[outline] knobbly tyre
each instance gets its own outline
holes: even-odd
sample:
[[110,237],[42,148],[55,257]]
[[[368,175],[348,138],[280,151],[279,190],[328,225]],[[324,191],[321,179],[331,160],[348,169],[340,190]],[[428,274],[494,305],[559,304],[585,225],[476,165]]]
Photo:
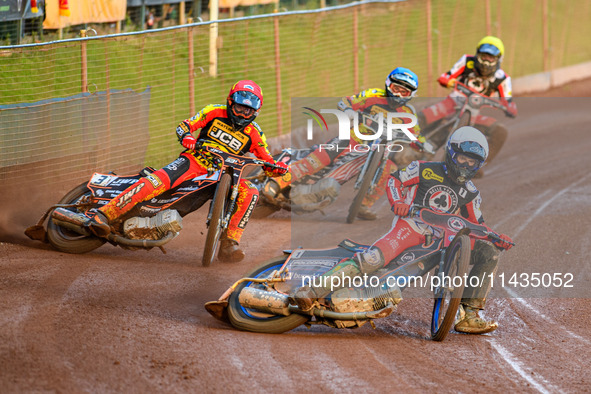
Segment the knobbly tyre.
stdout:
[[[253,172],[247,179],[256,186],[259,191],[260,199],[253,213],[253,218],[264,218],[277,211],[284,209],[299,214],[309,212],[320,211],[335,201],[339,194],[340,187],[357,174],[354,187],[355,196],[350,206],[347,218],[347,223],[353,223],[366,195],[372,193],[378,184],[390,153],[399,152],[401,148],[409,150],[408,144],[412,142],[420,149],[429,153],[434,153],[429,143],[413,142],[403,131],[398,131],[389,142],[379,138],[366,145],[356,145],[358,149],[339,158],[335,162],[316,173],[305,177],[295,183],[281,188],[278,183],[259,169]],[[285,149],[279,154],[274,156],[275,160],[288,164],[302,159],[315,150],[316,146],[310,149]],[[303,187],[315,189],[314,193],[318,196],[318,202],[314,204],[302,205],[294,204],[291,197],[293,191]]]
[[[443,146],[452,132],[463,126],[475,126],[484,133],[488,141],[491,151],[495,148],[495,143],[484,130],[490,126],[479,127],[480,111],[486,107],[491,107],[503,111],[507,117],[514,117],[507,106],[500,100],[483,95],[464,84],[456,81],[453,92],[449,95],[456,102],[456,112],[449,117],[443,119],[431,129],[422,130],[424,138],[433,146],[433,150],[436,152]],[[427,151],[423,159],[430,160],[435,156]],[[504,126],[495,122],[497,124],[504,129]]]
[[[123,216],[116,226],[115,231],[104,238],[97,237],[88,228],[89,219],[93,217],[99,207],[105,204],[143,176],[147,176],[155,170],[148,166],[135,175],[119,176],[113,173],[108,174],[94,173],[90,180],[78,186],[65,195],[59,202],[48,209],[37,224],[26,229],[25,234],[31,239],[47,242],[60,251],[70,253],[84,253],[89,252],[101,246],[106,242],[132,250],[158,247],[165,253],[163,246],[177,236],[182,228],[182,217],[198,209],[207,201],[212,199],[207,219],[208,229],[202,262],[203,266],[209,266],[213,260],[218,247],[220,236],[227,226],[238,195],[238,186],[244,170],[248,166],[267,166],[275,169],[274,164],[257,159],[231,154],[212,147],[201,147],[216,157],[216,167],[209,169],[208,173],[183,182],[177,187],[167,191],[153,199],[140,203],[129,212]],[[43,225],[48,217],[46,230]]]
[[[408,144],[410,140],[406,134],[399,132],[393,141],[385,141],[377,140],[378,142],[371,145],[371,149],[356,179],[354,187],[356,194],[353,201],[350,206],[346,222],[350,224],[354,222],[361,207],[364,199],[366,195],[374,193],[379,184],[390,153],[388,149],[380,149],[381,147],[392,146],[402,147],[408,149]],[[429,154],[434,154],[431,144],[427,142],[423,143],[417,140],[413,142],[420,150]],[[406,144],[406,148],[399,144]]]
[[471,252],[471,242],[477,239],[499,239],[498,234],[488,231],[487,227],[472,223],[459,216],[437,212],[424,207],[414,207],[411,214],[419,216],[424,222],[436,229],[435,233],[427,236],[425,244],[409,248],[396,257],[384,268],[373,274],[376,278],[368,280],[371,286],[363,287],[339,288],[323,298],[316,301],[312,309],[306,312],[300,309],[290,296],[295,288],[301,286],[304,277],[320,277],[345,258],[351,258],[355,253],[366,251],[370,247],[345,239],[334,249],[316,250],[295,249],[265,263],[232,285],[218,300],[206,303],[205,308],[217,319],[228,322],[237,329],[263,333],[281,333],[303,325],[322,324],[336,328],[357,328],[368,322],[374,327],[373,320],[390,316],[402,298],[401,291],[413,285],[412,278],[425,277],[432,272],[431,278],[439,277],[432,287],[434,300],[431,325],[431,340],[443,341],[454,323],[465,285],[463,280],[455,287],[457,281],[450,282],[444,278],[463,278],[467,275]]

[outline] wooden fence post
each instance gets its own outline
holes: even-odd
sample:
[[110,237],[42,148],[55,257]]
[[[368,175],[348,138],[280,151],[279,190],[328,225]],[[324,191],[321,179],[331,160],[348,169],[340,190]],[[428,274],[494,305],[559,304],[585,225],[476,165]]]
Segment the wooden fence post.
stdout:
[[491,18],[491,13],[490,0],[486,0],[485,3],[485,7],[486,27],[486,35],[488,36],[492,35]]
[[111,163],[110,157],[111,139],[111,124],[110,120],[111,112],[110,87],[110,78],[109,59],[108,52],[107,41],[104,41],[105,59],[106,95],[107,116],[106,123],[106,137],[104,143],[105,148],[104,153],[104,168],[107,169],[110,167]]
[[276,83],[277,105],[277,129],[278,135],[282,135],[282,101],[281,78],[280,55],[279,28],[279,20],[278,16],[274,16],[274,35],[275,57]]
[[428,84],[427,93],[430,98],[433,92],[432,83],[433,76],[432,63],[432,5],[431,0],[427,0],[427,76]]
[[[189,96],[190,114],[192,117],[195,113],[195,106],[194,83],[194,56],[193,33],[193,27],[189,25],[188,30],[188,48],[189,84]],[[193,23],[193,18],[188,18],[188,23],[191,24]]]
[[358,6],[355,6],[353,16],[353,62],[354,84],[354,91],[355,93],[359,92],[359,68],[358,33]]
[[[213,77],[217,77],[218,60],[217,58],[218,42],[217,44],[218,32],[218,23],[211,23],[210,26],[210,31],[209,52],[210,56],[209,67],[209,74]],[[218,17],[219,5],[218,0],[211,0],[210,3],[210,21],[217,21]]]
[[[88,85],[87,78],[87,44],[86,40],[82,40],[81,43],[81,90],[83,93],[88,92],[87,85]],[[83,38],[87,37],[86,36],[86,30],[81,30],[79,35]]]
[[549,48],[548,25],[548,0],[542,0],[542,18],[543,40],[543,71],[549,71]]

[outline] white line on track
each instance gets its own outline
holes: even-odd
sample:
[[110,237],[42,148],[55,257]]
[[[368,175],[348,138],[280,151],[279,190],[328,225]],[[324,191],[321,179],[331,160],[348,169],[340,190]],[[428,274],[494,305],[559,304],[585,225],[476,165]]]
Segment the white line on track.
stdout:
[[[492,346],[514,370],[534,387],[541,392],[548,393],[544,386],[539,383],[535,380],[522,368],[521,364],[516,359],[514,355],[504,348],[493,339],[488,342],[490,342]],[[513,234],[513,238],[517,237],[533,220],[537,216],[550,204],[574,187],[586,181],[591,175],[587,175],[565,187],[539,207]],[[517,294],[507,288],[503,288],[511,297],[538,315],[550,322],[552,321],[546,317],[539,311],[530,304],[521,298],[516,298]],[[568,335],[589,345],[588,340],[572,332],[561,326]],[[542,378],[547,387],[549,384]]]
[[[549,323],[553,323],[557,325],[553,320],[544,315],[544,314],[527,302],[522,298],[517,298],[518,296],[514,291],[508,288],[503,288],[514,300],[520,303],[527,308],[533,312],[537,315],[544,319]],[[587,345],[591,345],[591,341],[587,340],[587,339],[576,334],[568,330],[564,327],[559,325],[568,335],[575,339],[579,340]]]
[[[591,175],[588,175],[572,183],[558,192],[558,193],[544,203],[518,228],[514,234],[514,237],[517,237],[533,219],[537,216],[550,204],[555,200],[576,186],[588,180],[591,176]],[[550,322],[553,321],[548,318],[542,313],[522,298],[517,298],[517,294],[508,288],[502,288],[514,299],[538,315]],[[572,332],[561,326],[568,335],[589,345],[590,341]]]
[[572,183],[568,186],[559,191],[558,193],[548,200],[543,204],[514,232],[514,238],[518,236],[533,220],[537,216],[550,204],[555,200],[560,197],[574,187],[581,183],[585,182],[591,175],[588,175]]
[[522,367],[520,362],[516,359],[514,355],[507,350],[493,339],[490,339],[489,342],[491,345],[512,368],[523,378],[533,386],[537,390],[542,393],[550,393],[545,387],[552,387],[551,391],[558,391],[542,378],[543,383],[538,382],[531,376],[531,372],[529,373]]
[[536,201],[546,198],[546,195],[550,194],[551,190],[548,189],[543,192],[530,201],[524,209],[522,209],[516,210],[511,213],[507,214],[505,214],[503,219],[496,223],[495,223],[493,227],[500,227],[506,222],[515,216],[520,214],[524,214],[526,210],[528,210],[529,206],[536,204],[537,206],[538,202]]

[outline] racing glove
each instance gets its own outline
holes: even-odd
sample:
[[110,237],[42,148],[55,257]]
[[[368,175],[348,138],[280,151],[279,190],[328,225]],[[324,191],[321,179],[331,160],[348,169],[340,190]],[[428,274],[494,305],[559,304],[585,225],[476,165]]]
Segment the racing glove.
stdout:
[[506,116],[511,118],[515,118],[517,114],[517,110],[516,105],[514,102],[511,102],[507,104]]
[[418,140],[416,141],[411,142],[410,147],[415,150],[419,152],[426,152],[430,154],[434,154],[435,152],[433,146],[430,142],[426,141],[426,138],[423,136],[417,136]]
[[510,244],[514,241],[508,236],[504,234],[499,234],[500,239],[496,240],[493,241],[493,244],[499,248],[506,250],[508,250],[514,245]]
[[392,207],[392,211],[397,215],[402,217],[408,215],[410,209],[410,205],[402,202],[395,202]]
[[195,148],[197,141],[190,133],[183,138],[181,143],[184,148],[192,150],[195,150]]
[[264,166],[263,168],[267,174],[269,176],[273,177],[277,177],[285,175],[288,171],[288,167],[285,163],[281,162],[276,162],[275,165],[277,167],[272,167]]
[[453,88],[455,85],[457,81],[455,78],[451,78],[447,83],[447,88]]

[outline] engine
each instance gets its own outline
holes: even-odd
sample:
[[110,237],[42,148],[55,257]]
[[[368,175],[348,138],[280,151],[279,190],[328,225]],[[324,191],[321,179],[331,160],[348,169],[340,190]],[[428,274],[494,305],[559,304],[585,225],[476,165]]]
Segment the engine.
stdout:
[[123,230],[126,237],[132,239],[142,239],[157,240],[161,238],[170,231],[177,234],[182,228],[182,218],[176,210],[167,209],[167,210],[162,211],[152,217],[132,217],[124,222]]

